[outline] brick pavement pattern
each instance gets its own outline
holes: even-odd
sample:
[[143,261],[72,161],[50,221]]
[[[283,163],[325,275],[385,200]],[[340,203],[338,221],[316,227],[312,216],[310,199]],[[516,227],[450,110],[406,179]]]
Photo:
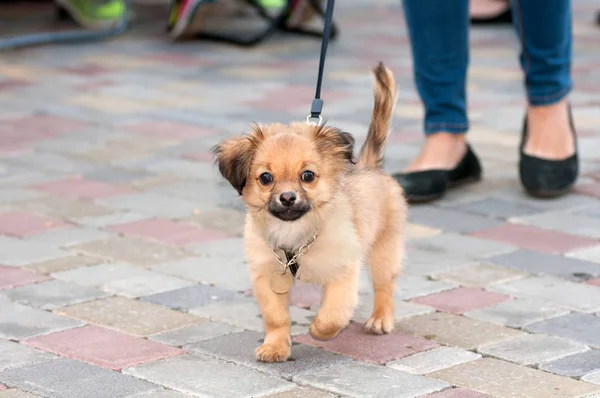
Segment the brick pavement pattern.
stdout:
[[[550,201],[533,200],[523,195],[517,179],[517,148],[525,104],[513,30],[508,26],[472,28],[469,86],[472,127],[469,138],[483,160],[486,180],[451,194],[438,203],[410,208],[405,272],[398,279],[395,331],[387,336],[367,336],[361,327],[371,312],[372,294],[367,272],[361,274],[361,301],[350,326],[331,342],[315,342],[306,332],[321,300],[321,287],[298,283],[291,292],[292,358],[284,364],[257,363],[253,352],[263,339],[262,321],[252,293],[242,249],[243,204],[213,166],[209,149],[220,139],[246,131],[252,122],[303,120],[309,108],[317,71],[319,41],[282,35],[250,50],[202,42],[170,44],[161,29],[167,17],[163,5],[136,4],[137,19],[129,33],[111,41],[71,46],[50,46],[3,53],[0,62],[0,397],[270,397],[274,398],[401,397],[459,398],[512,397],[542,398],[600,396],[600,73],[600,29],[592,24],[598,4],[595,0],[574,1],[575,90],[571,98],[579,135],[582,175],[573,195]],[[382,58],[397,74],[401,95],[387,151],[386,170],[398,171],[417,153],[421,139],[422,110],[412,82],[410,52],[399,1],[340,1],[335,12],[343,34],[331,44],[324,83],[325,116],[336,125],[364,140],[372,104],[370,68]],[[0,13],[1,36],[39,29],[42,20],[53,25],[50,5],[25,6],[2,3]]]

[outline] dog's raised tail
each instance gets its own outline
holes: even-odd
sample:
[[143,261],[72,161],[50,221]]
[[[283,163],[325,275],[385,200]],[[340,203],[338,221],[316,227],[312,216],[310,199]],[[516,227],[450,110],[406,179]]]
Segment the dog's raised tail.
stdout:
[[381,169],[383,164],[383,158],[385,147],[385,143],[390,130],[390,123],[397,99],[396,82],[392,72],[380,62],[373,71],[375,83],[374,86],[374,107],[366,141],[360,151],[358,165],[368,168],[375,169]]

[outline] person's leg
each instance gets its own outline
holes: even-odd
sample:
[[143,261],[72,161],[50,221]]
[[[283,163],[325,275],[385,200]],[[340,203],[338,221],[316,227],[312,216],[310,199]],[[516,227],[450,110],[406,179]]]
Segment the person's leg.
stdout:
[[441,196],[448,184],[439,178],[447,178],[443,172],[438,172],[438,182],[432,182],[429,174],[418,173],[431,170],[446,171],[454,169],[467,154],[465,135],[469,127],[467,115],[466,82],[469,59],[469,0],[403,0],[404,9],[412,51],[415,84],[425,109],[424,130],[427,137],[420,153],[403,173],[396,175],[410,200],[415,196],[434,198]]
[[[522,47],[520,58],[522,68],[525,74],[525,82],[529,106],[527,110],[527,137],[523,151],[526,155],[550,161],[568,160],[575,152],[575,142],[571,125],[567,97],[572,88],[571,71],[572,45],[571,0],[512,0],[514,14],[515,28],[521,41]],[[555,167],[556,178],[564,178],[565,170],[560,168],[560,163],[546,167]],[[554,177],[542,167],[538,173],[545,173],[548,175],[538,177],[547,181]]]

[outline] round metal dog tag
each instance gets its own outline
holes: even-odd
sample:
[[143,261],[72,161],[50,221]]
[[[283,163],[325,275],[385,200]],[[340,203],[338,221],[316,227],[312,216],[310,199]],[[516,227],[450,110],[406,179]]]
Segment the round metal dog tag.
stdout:
[[286,271],[283,273],[279,272],[275,272],[271,275],[270,280],[270,287],[272,291],[278,294],[284,294],[290,291],[293,285],[294,279],[292,275]]

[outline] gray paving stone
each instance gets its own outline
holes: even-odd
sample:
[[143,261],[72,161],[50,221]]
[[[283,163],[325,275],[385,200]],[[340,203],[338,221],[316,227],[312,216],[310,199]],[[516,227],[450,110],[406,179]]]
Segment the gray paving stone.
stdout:
[[155,294],[184,287],[193,284],[192,282],[140,268],[132,266],[121,264],[108,263],[56,273],[52,275],[56,278],[73,282],[85,286],[97,286],[104,291],[129,297],[137,297]]
[[268,398],[336,398],[337,396],[333,394],[320,390],[310,388],[302,387],[298,387],[291,390],[273,394],[266,396]]
[[530,324],[552,318],[568,314],[570,310],[563,308],[559,308],[552,304],[541,301],[526,299],[520,299],[516,298],[493,306],[464,313],[463,315],[467,317],[500,325],[516,328],[521,328]]
[[471,233],[480,230],[496,227],[502,225],[502,221],[483,216],[470,214],[449,209],[422,206],[412,208],[409,213],[409,220],[414,223],[444,230],[444,231],[462,233]]
[[524,217],[520,217],[514,221],[517,222],[542,228],[585,237],[594,238],[600,238],[600,223],[596,219],[584,216],[562,212],[550,212],[546,213]]
[[525,215],[542,212],[542,210],[538,207],[533,206],[526,203],[522,203],[506,200],[491,197],[487,197],[482,199],[477,200],[466,203],[461,203],[449,206],[451,208],[463,212],[483,215],[495,218],[507,219],[512,217]]
[[481,358],[481,355],[476,353],[459,348],[453,347],[440,347],[427,351],[418,353],[402,359],[388,363],[386,366],[408,373],[422,375],[426,374]]
[[487,258],[485,261],[494,264],[512,268],[534,274],[545,274],[557,276],[577,281],[584,280],[600,275],[600,264],[587,261],[570,258],[562,256],[536,252],[527,250],[518,250],[513,252]]
[[212,304],[223,301],[227,301],[232,299],[242,297],[238,293],[206,285],[193,285],[178,289],[152,295],[141,298],[142,301],[146,301],[165,306],[175,309],[185,311],[190,309]]
[[600,370],[600,350],[593,350],[569,356],[555,361],[540,365],[540,369],[557,374],[572,377],[578,377]]
[[15,202],[17,201],[30,199],[38,197],[45,195],[41,192],[19,188],[0,188],[0,204],[5,204]]
[[600,317],[588,314],[572,313],[567,315],[535,323],[528,326],[525,329],[530,332],[535,333],[542,333],[562,337],[583,343],[595,348],[600,348]]
[[344,396],[361,398],[366,397],[384,397],[407,398],[418,397],[441,390],[449,386],[447,383],[421,376],[413,375],[397,370],[380,366],[355,362],[345,364],[307,373],[294,377],[294,381],[302,385],[307,385],[332,392]]
[[186,345],[184,348],[190,352],[214,357],[285,378],[290,381],[295,376],[310,371],[315,371],[319,369],[350,361],[350,358],[313,347],[300,344],[293,344],[291,360],[281,363],[269,364],[257,361],[255,355],[255,349],[262,344],[264,337],[263,333],[251,331],[244,331]]
[[515,250],[514,246],[503,243],[462,235],[451,233],[444,233],[436,236],[412,240],[409,243],[408,247],[436,253],[440,253],[448,256],[459,255],[475,260],[505,253]]
[[148,219],[153,217],[142,213],[130,212],[125,211],[123,212],[119,212],[112,214],[98,216],[88,217],[84,217],[77,220],[79,224],[90,226],[90,227],[105,228],[109,226],[118,225],[139,221]]
[[518,337],[511,340],[491,344],[479,348],[478,351],[486,356],[490,356],[523,365],[533,365],[553,361],[571,355],[588,351],[590,348],[583,344],[557,337],[535,334]]
[[96,229],[88,228],[69,228],[65,229],[61,229],[49,231],[39,235],[35,235],[27,239],[29,241],[33,241],[45,243],[54,246],[64,247],[65,248],[87,242],[104,239],[114,235],[114,234]]
[[142,193],[138,194],[126,195],[99,200],[98,202],[104,205],[125,210],[162,217],[173,218],[177,218],[186,217],[192,215],[198,208],[201,204],[191,201],[171,196],[161,195],[150,193]]
[[149,336],[148,339],[156,341],[173,346],[182,346],[217,337],[233,333],[240,332],[244,329],[240,327],[224,323],[205,321],[178,329],[162,333]]
[[222,256],[206,257],[193,257],[170,263],[158,265],[153,268],[155,271],[169,275],[198,282],[204,284],[214,285],[220,288],[236,291],[244,291],[251,288],[251,282],[249,270],[244,262],[243,252],[239,253],[230,253],[229,257]]
[[292,389],[295,385],[278,377],[266,374],[241,366],[202,356],[185,355],[125,369],[124,373],[185,393],[197,396],[216,397],[255,397]]
[[0,391],[0,398],[40,398],[40,396],[38,395],[32,394],[21,390],[13,389],[7,389],[9,390]]
[[37,363],[51,360],[57,357],[50,354],[25,345],[9,341],[0,340],[0,372],[10,368],[18,367]]
[[440,250],[432,251],[425,249],[410,247],[413,240],[408,241],[408,249],[406,253],[404,264],[404,269],[405,275],[432,276],[444,272],[453,270],[467,266],[478,264],[475,260],[463,254],[450,253],[446,253]]
[[181,393],[173,390],[167,389],[161,389],[156,391],[146,392],[140,393],[129,396],[128,398],[188,398],[191,397],[187,394]]
[[592,312],[600,310],[600,290],[593,286],[572,282],[549,276],[531,276],[531,277],[496,285],[491,285],[488,290],[509,295],[516,297],[547,301],[557,306],[583,312]]
[[57,280],[53,280],[45,282],[21,287],[4,291],[3,295],[16,302],[30,306],[49,310],[106,297],[107,293],[98,290],[91,287],[83,286],[68,282]]
[[521,278],[528,274],[511,269],[492,265],[486,263],[482,263],[459,268],[455,268],[435,275],[433,277],[444,282],[451,283],[456,283],[468,287],[480,287],[484,288],[489,285],[495,283],[502,283]]
[[22,389],[45,397],[58,398],[80,398],[84,397],[95,398],[113,398],[128,397],[135,393],[156,390],[157,386],[142,380],[85,363],[63,358],[37,364],[8,370],[0,373],[0,381]]
[[409,275],[405,275],[398,278],[395,296],[400,299],[405,300],[428,295],[452,289],[458,286],[457,284],[431,280],[424,277]]
[[119,168],[105,167],[83,174],[83,178],[91,180],[117,184],[122,184],[127,183],[144,178],[149,176],[149,174],[139,170],[127,170]]
[[598,246],[593,246],[589,248],[583,249],[578,250],[567,253],[568,257],[576,258],[582,260],[589,261],[600,264],[600,245]]
[[20,340],[38,335],[46,334],[76,327],[82,326],[83,323],[72,318],[64,317],[41,310],[32,308],[19,304],[15,303],[4,298],[0,297],[0,308],[3,308],[0,312],[0,338]]
[[11,266],[21,266],[33,263],[51,260],[72,255],[54,246],[43,243],[24,241],[3,236],[0,236],[0,264]]
[[[236,325],[248,330],[264,332],[264,326],[258,305],[254,299],[235,299],[224,302],[219,302],[209,305],[191,309],[190,313],[213,321],[227,323],[232,325]],[[291,335],[299,335],[307,332],[310,323],[316,314],[315,312],[291,306],[289,310],[292,322]]]
[[584,381],[591,383],[600,385],[600,371],[596,371],[598,372],[593,372],[585,375],[581,377],[581,380]]

